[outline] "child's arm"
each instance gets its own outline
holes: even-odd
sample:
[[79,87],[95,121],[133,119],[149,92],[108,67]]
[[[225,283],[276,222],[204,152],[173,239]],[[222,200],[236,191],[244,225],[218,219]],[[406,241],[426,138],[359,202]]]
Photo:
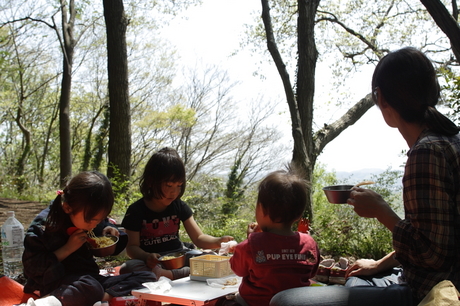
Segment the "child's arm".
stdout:
[[67,243],[55,251],[54,252],[54,253],[60,263],[62,261],[66,258],[71,254],[80,248],[87,240],[87,234],[84,230],[80,229],[77,229],[70,235],[68,240]]
[[129,230],[125,229],[128,236],[128,243],[126,247],[126,251],[128,256],[133,259],[139,259],[144,261],[149,267],[153,269],[158,263],[158,259],[160,255],[156,253],[150,253],[145,251],[140,248],[140,236],[139,232]]
[[184,226],[187,232],[193,243],[200,248],[207,249],[217,249],[221,247],[221,243],[230,241],[235,239],[232,236],[214,237],[203,233],[192,216],[184,221]]
[[230,259],[230,265],[233,272],[237,275],[243,277],[249,275],[249,272],[252,259],[250,250],[247,239],[242,242],[238,244],[235,248],[233,256]]

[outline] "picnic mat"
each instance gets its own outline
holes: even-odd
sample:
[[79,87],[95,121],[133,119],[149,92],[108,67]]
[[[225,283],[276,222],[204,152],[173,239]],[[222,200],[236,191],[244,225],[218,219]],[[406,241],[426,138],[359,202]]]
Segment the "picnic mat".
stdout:
[[38,298],[36,295],[26,294],[23,291],[23,285],[15,281],[4,275],[0,275],[0,288],[3,288],[0,292],[0,306],[9,306],[26,302],[31,297]]

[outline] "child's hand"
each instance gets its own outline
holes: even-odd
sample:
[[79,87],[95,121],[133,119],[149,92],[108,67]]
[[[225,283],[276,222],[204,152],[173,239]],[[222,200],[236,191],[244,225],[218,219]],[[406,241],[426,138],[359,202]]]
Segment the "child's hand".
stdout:
[[86,242],[88,237],[86,231],[79,229],[75,227],[70,227],[72,228],[67,229],[67,233],[70,234],[69,238],[66,244],[66,246],[70,252],[73,252],[77,250]]
[[159,259],[160,255],[156,253],[153,253],[149,254],[146,260],[146,265],[152,269],[156,267],[159,261],[158,262],[158,257]]
[[110,226],[108,226],[103,229],[102,234],[103,236],[108,235],[116,236],[117,237],[119,236],[119,232],[118,229],[115,228]]
[[248,225],[247,234],[249,237],[249,233],[250,234],[254,232],[261,232],[261,231],[260,227],[259,227],[257,222],[253,222]]

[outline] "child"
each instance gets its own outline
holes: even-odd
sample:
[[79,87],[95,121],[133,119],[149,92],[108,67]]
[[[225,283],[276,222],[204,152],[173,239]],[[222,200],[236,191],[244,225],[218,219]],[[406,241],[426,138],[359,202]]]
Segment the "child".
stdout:
[[184,267],[180,269],[167,270],[158,265],[158,258],[164,254],[186,250],[178,235],[181,221],[193,243],[200,248],[209,249],[220,248],[222,242],[233,240],[232,236],[215,237],[203,234],[193,217],[192,211],[188,205],[180,199],[185,190],[186,181],[184,164],[176,151],[171,148],[163,148],[152,156],[146,166],[140,181],[140,188],[143,198],[130,205],[121,224],[128,235],[127,253],[132,259],[121,265],[120,274],[135,271],[154,271],[158,277],[163,276],[172,279],[176,279],[188,276],[190,271],[189,267]]
[[316,243],[310,235],[291,231],[293,223],[301,218],[306,206],[307,196],[306,182],[290,170],[286,171],[277,171],[270,174],[260,183],[255,215],[257,223],[249,224],[248,229],[248,238],[236,246],[233,256],[230,260],[231,267],[235,274],[244,277],[235,300],[242,305],[268,305],[274,294],[285,289],[310,285],[310,280],[316,273],[319,263],[319,250]]
[[[29,299],[28,305],[56,305],[73,306],[92,305],[99,301],[109,301],[112,297],[130,295],[131,290],[142,288],[142,283],[156,281],[157,277],[151,272],[141,272],[127,275],[106,277],[99,274],[99,268],[94,259],[87,241],[87,232],[95,228],[100,222],[106,218],[112,208],[114,200],[111,184],[105,176],[97,172],[82,172],[70,180],[64,190],[59,192],[51,207],[41,212],[34,220],[27,231],[24,242],[25,250],[23,256],[24,273],[27,279],[23,292],[30,293],[38,291],[40,296],[45,298],[35,300]],[[79,228],[69,235],[66,230],[73,227]]]

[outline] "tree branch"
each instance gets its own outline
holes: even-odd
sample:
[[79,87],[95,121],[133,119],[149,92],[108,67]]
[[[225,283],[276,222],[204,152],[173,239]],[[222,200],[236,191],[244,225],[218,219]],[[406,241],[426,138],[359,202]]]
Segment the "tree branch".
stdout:
[[[28,16],[26,17],[25,17],[4,22],[0,24],[0,28],[5,26],[9,24],[12,24],[18,22],[29,20],[35,22],[42,23],[49,27],[53,29],[55,29],[55,25],[53,25],[41,19],[38,19]],[[54,13],[53,17],[55,15]]]
[[441,30],[446,34],[450,41],[452,48],[452,50],[458,62],[460,63],[460,28],[454,18],[450,14],[447,10],[443,3],[437,0],[420,0],[425,7]]
[[327,144],[333,140],[343,132],[347,128],[355,123],[374,105],[371,94],[367,94],[367,95],[346,112],[343,116],[330,125],[326,125],[315,134],[315,151],[318,156]]
[[274,61],[282,80],[286,97],[290,112],[292,124],[292,132],[294,140],[294,145],[304,144],[303,133],[301,127],[300,117],[298,113],[296,98],[290,80],[290,78],[277,46],[273,32],[273,27],[271,22],[270,9],[268,0],[261,0],[262,4],[262,19],[264,24],[266,35],[267,47]]

